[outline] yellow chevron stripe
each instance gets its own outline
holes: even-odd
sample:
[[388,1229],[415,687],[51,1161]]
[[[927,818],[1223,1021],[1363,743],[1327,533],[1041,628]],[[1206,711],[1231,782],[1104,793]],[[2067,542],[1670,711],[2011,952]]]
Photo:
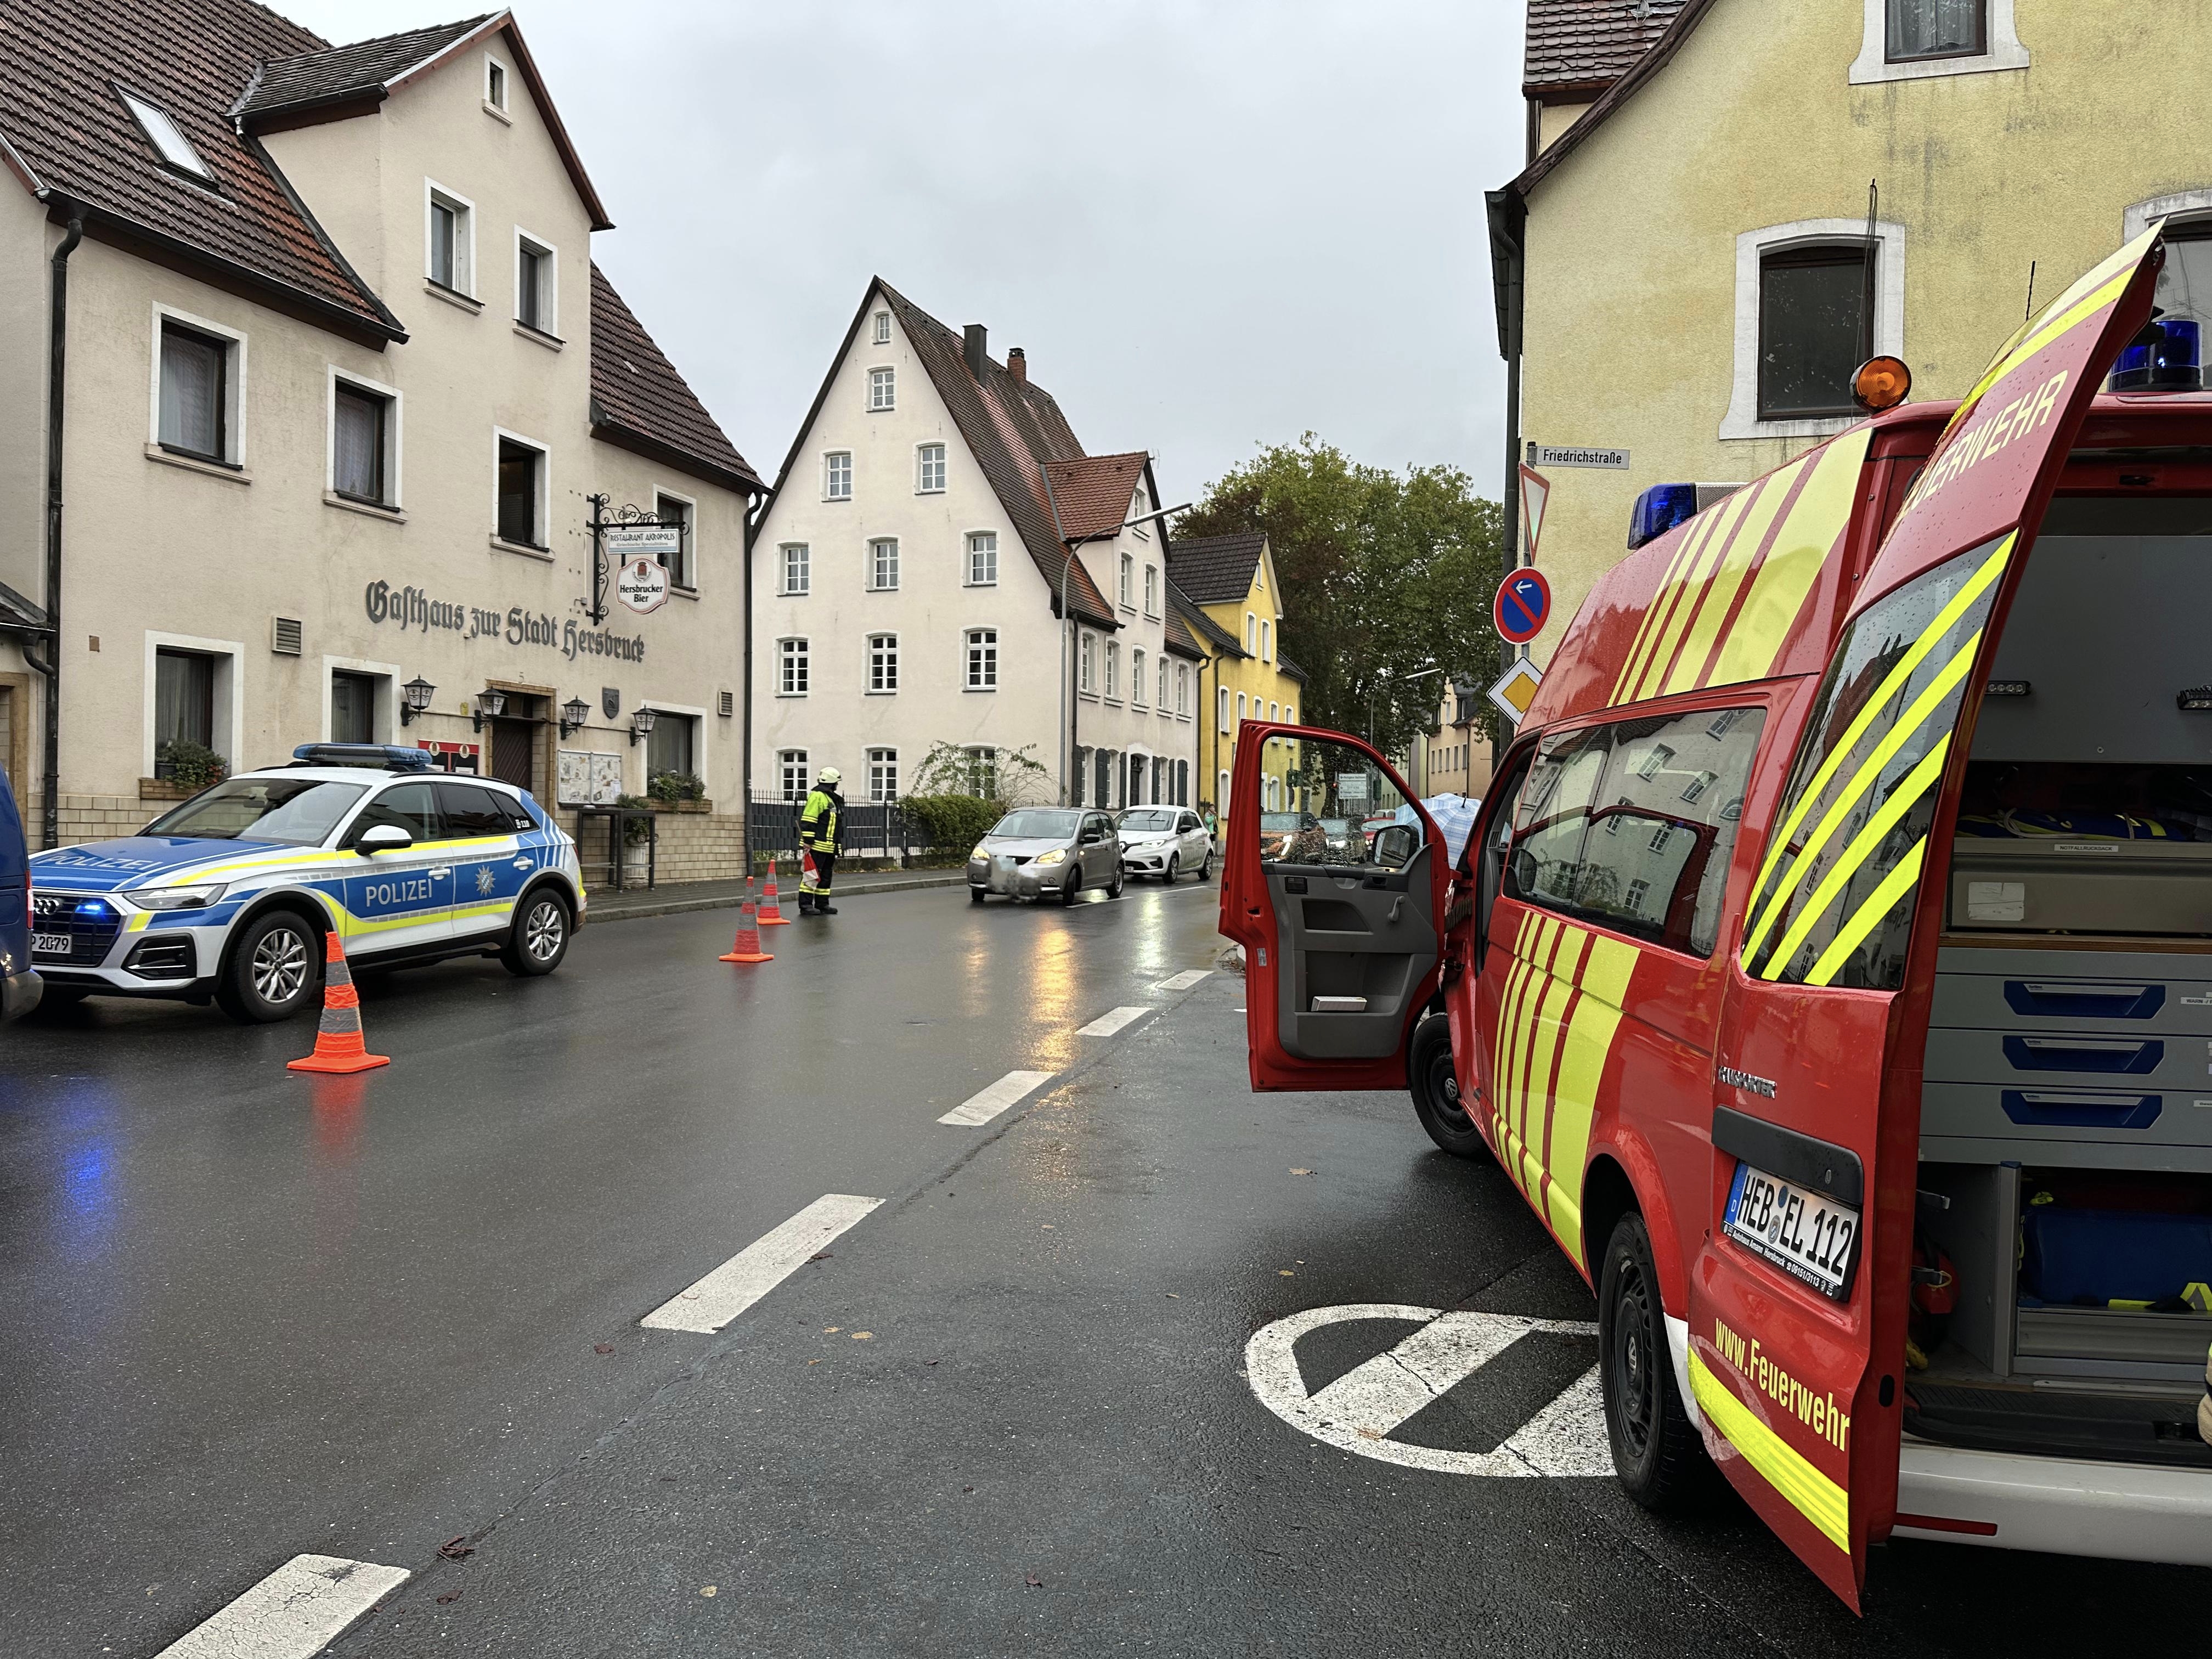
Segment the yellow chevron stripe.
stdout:
[[1726,637],[1707,684],[1717,686],[1768,678],[1794,624],[1852,514],[1872,429],[1863,427],[1839,435],[1806,462],[1815,467],[1752,583],[1750,592]]
[[[1948,732],[1905,778],[1853,839],[1817,887],[1758,975],[1771,981],[1784,969],[1817,921],[1832,906],[1843,889],[1899,820],[1939,780],[1952,737]],[[1861,939],[1881,913],[1876,913],[1860,931]],[[1820,959],[1825,963],[1836,953],[1833,943]],[[1876,890],[1889,887],[1895,871]]]
[[1581,995],[1567,1039],[1554,1097],[1548,1160],[1550,1218],[1553,1231],[1580,1267],[1588,1265],[1578,1200],[1598,1090],[1623,1012],[1626,993],[1641,953],[1633,945],[1592,934],[1590,950],[1580,977]]
[[1630,700],[1626,690],[1640,678],[1656,639],[1669,597],[1717,526],[1720,514],[1711,509],[1693,520],[1674,550],[1640,622],[1632,648],[1607,700],[1610,706]]
[[1781,854],[1841,764],[1899,688],[1960,617],[2001,574],[2018,536],[2016,532],[2006,534],[1991,555],[1945,606],[1889,672],[1815,772],[1766,848],[1748,908],[1759,902]]
[[1977,629],[1902,715],[1837,797],[1827,813],[1803,844],[1796,860],[1767,902],[1745,945],[1741,957],[1747,965],[1797,888],[1815,858],[1899,748],[1916,733],[1972,666],[1983,633]]
[[1656,694],[1656,686],[1668,667],[1696,602],[1729,544],[1735,525],[1742,518],[1746,491],[1738,491],[1711,510],[1711,525],[1674,583],[1662,596],[1655,609],[1658,620],[1650,650],[1623,701],[1634,702]]
[[1826,1475],[1758,1417],[1724,1381],[1715,1375],[1693,1346],[1688,1358],[1692,1394],[1704,1414],[1770,1485],[1839,1550],[1850,1551],[1848,1495],[1844,1489]]
[[1927,841],[1924,836],[1900,860],[1839,932],[1808,974],[1806,983],[1815,986],[1826,986],[1863,939],[1887,915],[1902,895],[1918,879],[1924,860]]
[[[1574,989],[1571,979],[1547,969],[1534,1013],[1530,1061],[1521,1102],[1516,1132],[1524,1148],[1541,1147],[1543,1122],[1548,1112],[1550,1082],[1567,1028],[1562,1016]],[[1534,1197],[1542,1168],[1533,1154],[1524,1153],[1523,1188]],[[1563,939],[1560,948],[1562,957],[1572,963],[1576,954],[1576,941]],[[1584,940],[1589,936],[1578,927],[1573,932]]]
[[2037,320],[2031,331],[2023,329],[1999,353],[1967,395],[1954,418],[1954,424],[1992,386],[2087,319],[2117,301],[2133,277],[2155,230],[2148,229],[2075,282]]
[[1756,492],[1758,499],[1749,501],[1690,624],[1677,659],[1664,672],[1664,684],[1655,685],[1651,696],[1669,695],[1697,686],[1713,643],[1757,553],[1790,494],[1797,476],[1811,461],[1808,457],[1792,463],[1737,493],[1747,497]]

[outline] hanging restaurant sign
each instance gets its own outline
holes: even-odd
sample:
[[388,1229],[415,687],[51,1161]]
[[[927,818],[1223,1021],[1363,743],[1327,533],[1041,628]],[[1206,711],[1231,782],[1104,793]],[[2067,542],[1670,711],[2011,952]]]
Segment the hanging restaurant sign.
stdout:
[[668,568],[649,554],[637,553],[628,557],[618,566],[616,586],[618,601],[633,612],[642,615],[658,609],[667,599],[670,587]]

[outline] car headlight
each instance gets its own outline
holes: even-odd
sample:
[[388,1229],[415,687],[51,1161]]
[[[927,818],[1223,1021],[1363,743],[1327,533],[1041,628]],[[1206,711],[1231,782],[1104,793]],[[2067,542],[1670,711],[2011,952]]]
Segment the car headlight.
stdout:
[[228,889],[226,883],[209,883],[192,885],[125,890],[121,896],[140,908],[152,910],[172,910],[208,907],[219,901]]
[[1066,855],[1066,848],[1054,848],[1038,856],[1033,862],[1040,866],[1055,866],[1063,862]]
[[988,855],[986,843],[980,841],[971,851],[970,857],[971,861],[985,860]]

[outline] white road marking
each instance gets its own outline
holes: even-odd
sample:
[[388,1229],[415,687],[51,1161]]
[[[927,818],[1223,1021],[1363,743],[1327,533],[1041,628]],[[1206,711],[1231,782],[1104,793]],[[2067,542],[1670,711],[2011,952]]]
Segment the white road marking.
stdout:
[[163,1650],[156,1659],[310,1659],[410,1575],[405,1569],[319,1555],[297,1555],[190,1632]]
[[[1596,1368],[1593,1367],[1491,1453],[1474,1453],[1407,1444],[1388,1437],[1394,1431],[1475,1370],[1534,1331],[1594,1336],[1597,1327],[1586,1322],[1555,1321],[1488,1313],[1454,1313],[1400,1304],[1356,1304],[1310,1310],[1265,1326],[1250,1338],[1244,1354],[1248,1381],[1262,1404],[1292,1425],[1329,1445],[1380,1461],[1437,1472],[1497,1477],[1601,1476],[1613,1474]],[[1298,1338],[1325,1325],[1354,1320],[1419,1321],[1422,1328],[1310,1396],[1292,1352]]]
[[1200,970],[1194,969],[1182,972],[1157,984],[1153,988],[1157,991],[1165,993],[1177,993],[1189,989],[1211,975],[1212,970]]
[[813,1202],[641,1320],[641,1327],[713,1334],[744,1312],[827,1244],[882,1204],[882,1199],[832,1193]]
[[1048,1072],[1018,1070],[1011,1072],[936,1121],[941,1124],[971,1127],[985,1124],[1017,1103],[1054,1075]]
[[1076,1031],[1078,1036],[1103,1037],[1112,1036],[1153,1011],[1149,1006],[1118,1006]]

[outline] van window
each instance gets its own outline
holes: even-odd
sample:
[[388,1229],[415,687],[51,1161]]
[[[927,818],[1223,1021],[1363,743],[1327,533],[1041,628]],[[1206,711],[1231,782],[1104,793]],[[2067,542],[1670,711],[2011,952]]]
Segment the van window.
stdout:
[[[1763,709],[1735,709],[1723,720],[1710,711],[1626,720],[1583,734],[1537,762],[1523,805],[1530,805],[1547,767],[1557,766],[1550,800],[1522,820],[1528,833],[1516,839],[1507,880],[1514,896],[1672,949],[1708,957],[1717,943],[1724,893],[1746,789],[1764,723]],[[1581,824],[1579,846],[1571,848],[1577,816]]]
[[1780,807],[1778,823],[1747,908],[1742,961],[1746,972],[1769,981],[1891,990],[1901,985],[1915,893],[1954,725],[1990,606],[2014,544],[2009,535],[1948,560],[1872,605],[1845,629],[1819,692]]

